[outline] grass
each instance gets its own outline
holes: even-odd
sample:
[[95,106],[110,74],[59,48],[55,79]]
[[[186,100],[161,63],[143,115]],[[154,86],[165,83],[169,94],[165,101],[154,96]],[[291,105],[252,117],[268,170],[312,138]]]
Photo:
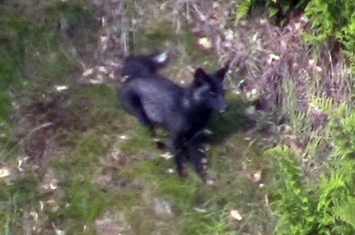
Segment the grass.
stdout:
[[26,173],[19,176],[11,185],[7,185],[3,182],[1,182],[1,186],[2,190],[0,196],[0,201],[2,201],[2,205],[0,213],[1,222],[0,223],[2,230],[3,234],[13,234],[15,228],[21,224],[21,220],[19,218],[23,217],[24,212],[30,208],[30,205],[36,204],[40,198],[40,194],[38,191],[37,187],[39,180],[37,176],[30,173]]

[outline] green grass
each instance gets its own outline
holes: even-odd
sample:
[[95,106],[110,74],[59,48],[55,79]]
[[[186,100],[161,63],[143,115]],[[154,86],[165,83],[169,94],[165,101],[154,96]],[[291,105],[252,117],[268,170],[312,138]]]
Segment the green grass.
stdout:
[[41,197],[38,186],[39,180],[38,176],[31,173],[26,173],[18,176],[18,178],[11,183],[13,184],[7,184],[4,182],[0,182],[1,191],[0,194],[1,207],[0,212],[0,227],[3,234],[12,234],[20,228],[25,211],[30,209],[32,205],[37,204]]

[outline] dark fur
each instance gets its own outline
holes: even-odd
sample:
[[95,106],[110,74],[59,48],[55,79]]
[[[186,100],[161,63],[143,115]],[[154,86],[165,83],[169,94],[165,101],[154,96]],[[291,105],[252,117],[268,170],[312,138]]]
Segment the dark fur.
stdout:
[[[203,137],[203,131],[207,124],[213,111],[223,112],[226,108],[227,104],[224,98],[224,91],[222,83],[229,66],[227,66],[212,74],[205,73],[203,69],[199,68],[195,71],[194,79],[190,85],[186,88],[181,87],[157,73],[157,69],[149,69],[152,63],[137,59],[133,64],[136,68],[142,68],[141,71],[125,67],[122,71],[135,71],[135,73],[130,72],[130,77],[122,87],[118,89],[118,95],[125,110],[137,118],[141,124],[150,128],[159,127],[165,128],[169,132],[171,148],[179,175],[185,175],[182,164],[184,155],[188,153],[188,157],[192,162],[197,172],[204,180],[206,175],[202,161],[203,153],[200,149]],[[125,61],[125,66],[129,66],[132,62],[132,57],[128,57],[129,62]]]
[[154,74],[157,74],[158,70],[162,68],[167,64],[168,60],[167,54],[168,53],[165,52],[161,53],[155,53],[147,55],[131,55],[125,58],[122,69],[121,73],[122,77],[133,78],[139,78],[151,76],[154,76]]

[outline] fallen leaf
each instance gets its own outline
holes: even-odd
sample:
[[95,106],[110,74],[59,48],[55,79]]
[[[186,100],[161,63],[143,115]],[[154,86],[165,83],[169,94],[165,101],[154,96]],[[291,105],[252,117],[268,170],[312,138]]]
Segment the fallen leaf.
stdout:
[[89,76],[89,75],[93,74],[93,69],[92,68],[90,69],[86,69],[83,73],[82,75],[85,77]]
[[7,167],[4,167],[0,168],[0,178],[3,178],[11,175],[11,172],[9,168]]
[[198,44],[204,48],[205,49],[211,49],[212,47],[212,43],[210,39],[206,37],[202,37],[204,38],[200,38],[198,41]]
[[238,210],[231,210],[230,215],[232,218],[237,220],[240,221],[242,220],[242,217]]
[[252,181],[255,183],[257,183],[261,181],[262,175],[262,171],[260,170],[258,170],[252,173],[251,174],[250,176]]

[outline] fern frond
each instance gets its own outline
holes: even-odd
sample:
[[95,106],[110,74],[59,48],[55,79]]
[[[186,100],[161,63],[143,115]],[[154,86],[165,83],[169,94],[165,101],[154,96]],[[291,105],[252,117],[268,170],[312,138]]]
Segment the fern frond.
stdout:
[[255,0],[239,0],[241,1],[237,1],[236,6],[236,21],[238,21],[247,16],[250,10],[255,3]]
[[310,104],[314,106],[314,107],[318,107],[320,109],[325,113],[329,115],[330,114],[334,111],[335,105],[333,99],[330,97],[323,98],[317,97],[314,98],[310,100]]
[[297,162],[291,150],[285,146],[278,146],[274,148],[267,150],[265,154],[275,159],[277,167],[277,177],[281,184],[276,193],[278,199],[273,202],[275,206],[275,214],[278,214],[279,220],[276,229],[276,235],[301,234],[309,234],[314,228],[316,222],[312,207],[312,203],[308,195],[308,189],[305,188],[303,180],[304,176],[302,169]]
[[339,206],[334,209],[334,212],[337,217],[342,221],[352,226],[355,231],[355,199],[354,197],[350,197],[346,199],[348,200],[343,201]]
[[334,163],[332,167],[331,166],[330,176],[323,176],[319,189],[319,199],[317,207],[317,211],[319,212],[319,229],[322,231],[331,231],[326,229],[332,228],[332,234],[354,234],[355,232],[355,200],[353,192],[354,192],[355,170],[355,161],[351,159],[343,159]]

